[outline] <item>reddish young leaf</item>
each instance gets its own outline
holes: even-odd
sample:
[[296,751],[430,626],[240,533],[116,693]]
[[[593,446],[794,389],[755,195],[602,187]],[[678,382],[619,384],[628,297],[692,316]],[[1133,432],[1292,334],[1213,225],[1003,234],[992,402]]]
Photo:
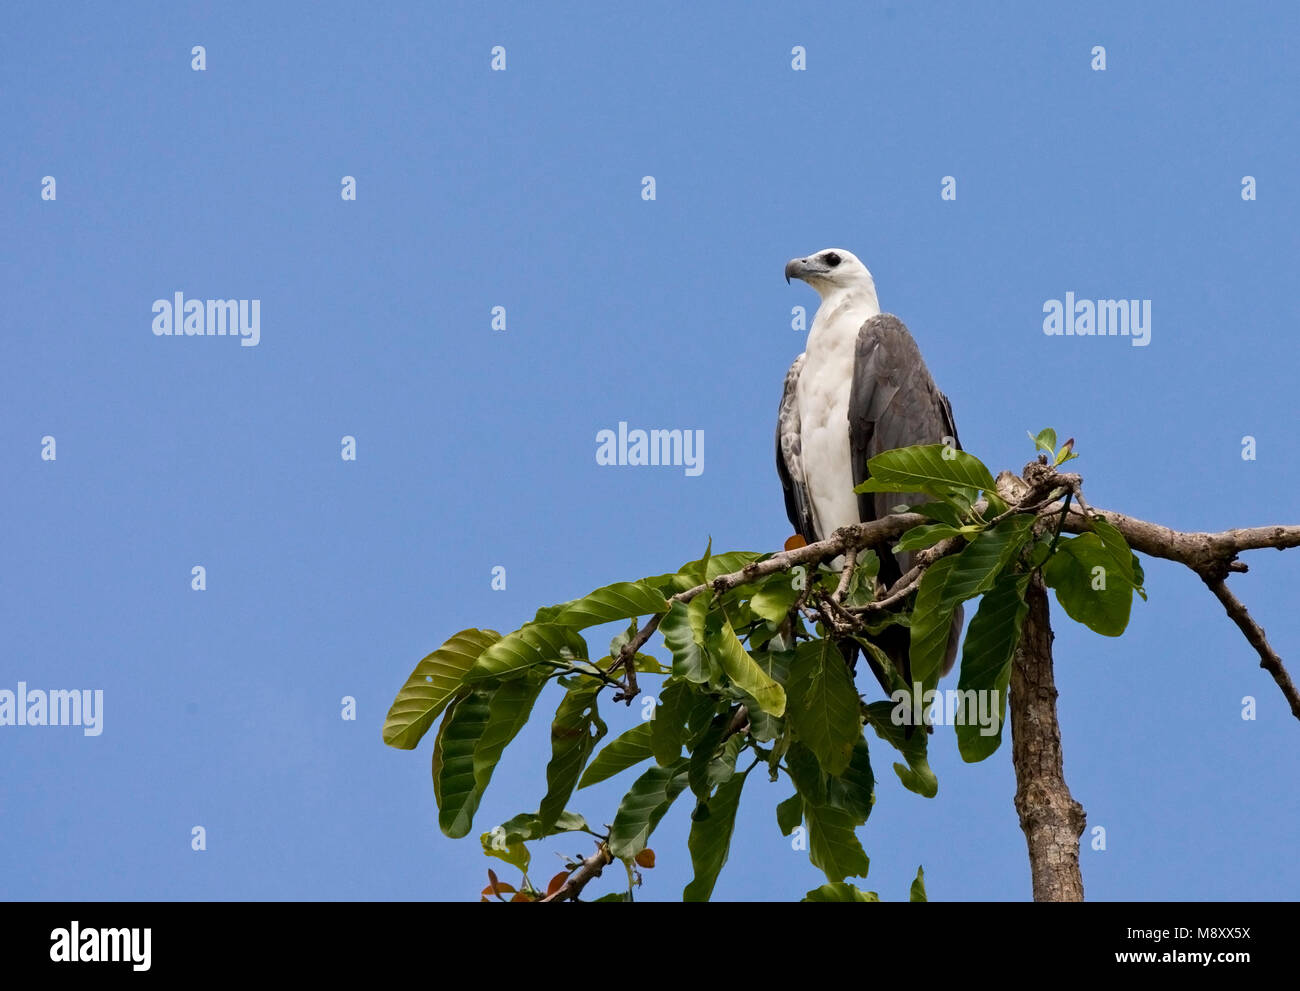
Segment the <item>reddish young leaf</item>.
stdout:
[[549,896],[560,890],[569,877],[570,872],[566,869],[552,878],[548,885],[546,894]]
[[534,900],[527,892],[519,891],[515,895],[510,901],[513,902],[530,902]]
[[797,534],[790,537],[785,541],[784,548],[787,551],[796,549],[807,545],[807,541],[800,535]]
[[655,855],[652,849],[646,848],[636,855],[635,862],[643,868],[649,869],[655,867]]
[[489,885],[485,887],[481,893],[486,901],[487,895],[499,895],[516,892],[516,890],[513,886],[501,882],[493,870],[489,868],[488,872],[489,878]]

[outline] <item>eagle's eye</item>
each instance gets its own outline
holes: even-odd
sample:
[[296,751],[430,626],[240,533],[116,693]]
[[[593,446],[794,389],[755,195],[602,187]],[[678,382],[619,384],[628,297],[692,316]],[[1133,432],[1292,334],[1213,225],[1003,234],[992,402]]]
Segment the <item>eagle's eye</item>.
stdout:
[[823,260],[829,267],[835,267],[839,265],[841,261],[841,257],[837,254],[832,252],[823,256]]

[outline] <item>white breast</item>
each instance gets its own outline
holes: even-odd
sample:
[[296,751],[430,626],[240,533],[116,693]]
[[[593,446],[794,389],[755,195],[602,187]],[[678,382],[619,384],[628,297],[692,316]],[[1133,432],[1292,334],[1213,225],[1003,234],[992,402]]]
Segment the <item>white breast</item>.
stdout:
[[824,540],[841,526],[861,522],[854,487],[850,447],[848,413],[857,335],[864,321],[880,312],[874,298],[827,298],[817,312],[808,340],[805,363],[799,378],[798,388],[803,464],[817,535]]

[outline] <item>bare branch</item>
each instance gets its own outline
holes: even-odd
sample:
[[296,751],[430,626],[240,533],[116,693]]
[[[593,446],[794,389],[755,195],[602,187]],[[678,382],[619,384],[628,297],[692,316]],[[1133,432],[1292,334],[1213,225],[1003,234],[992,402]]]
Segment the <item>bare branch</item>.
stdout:
[[1093,528],[1084,512],[1106,519],[1124,536],[1130,547],[1151,556],[1182,563],[1198,575],[1222,603],[1227,613],[1260,655],[1260,666],[1270,673],[1285,697],[1295,718],[1300,719],[1300,696],[1281,658],[1267,640],[1264,631],[1251,617],[1245,607],[1227,587],[1224,580],[1229,573],[1247,571],[1247,566],[1235,558],[1241,551],[1268,548],[1285,549],[1300,546],[1300,526],[1271,526],[1235,529],[1217,532],[1182,532],[1112,511],[1093,509],[1084,503],[1085,510],[1072,510],[1063,527],[1073,533],[1089,532]]
[[[1238,570],[1229,566],[1241,551],[1267,548],[1286,549],[1300,546],[1300,526],[1282,525],[1235,529],[1218,532],[1183,532],[1115,512],[1093,508],[1092,514],[1105,519],[1118,529],[1132,548],[1150,556],[1182,563],[1203,577],[1207,575],[1223,577],[1229,571]],[[1093,529],[1083,512],[1077,508],[1071,511],[1063,528],[1072,533],[1084,533]]]
[[1242,631],[1248,641],[1257,651],[1261,658],[1260,666],[1271,674],[1290,706],[1293,715],[1300,720],[1300,696],[1280,657],[1267,641],[1264,630],[1254,621],[1245,607],[1227,587],[1223,578],[1205,581],[1207,585],[1224,606],[1228,615]]

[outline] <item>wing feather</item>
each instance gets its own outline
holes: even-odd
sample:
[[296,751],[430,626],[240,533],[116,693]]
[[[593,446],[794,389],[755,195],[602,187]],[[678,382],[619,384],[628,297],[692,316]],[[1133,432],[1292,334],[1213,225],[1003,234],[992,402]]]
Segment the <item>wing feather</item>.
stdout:
[[[849,409],[850,444],[855,486],[870,477],[867,463],[870,458],[887,450],[916,445],[943,443],[949,438],[960,449],[950,402],[937,388],[915,342],[905,325],[893,314],[880,314],[867,320],[858,333]],[[893,506],[927,501],[922,494],[868,493],[858,495],[861,520],[875,520],[889,514]],[[888,587],[912,567],[912,553],[904,552],[897,555],[881,554],[880,578]],[[954,635],[950,640],[945,672],[951,667],[963,615],[960,607],[954,617]]]
[[806,356],[802,353],[790,367],[786,377],[779,409],[776,433],[776,466],[782,484],[787,514],[795,531],[811,544],[817,539],[814,528],[809,491],[806,484],[801,449],[801,424],[797,400],[797,384]]

